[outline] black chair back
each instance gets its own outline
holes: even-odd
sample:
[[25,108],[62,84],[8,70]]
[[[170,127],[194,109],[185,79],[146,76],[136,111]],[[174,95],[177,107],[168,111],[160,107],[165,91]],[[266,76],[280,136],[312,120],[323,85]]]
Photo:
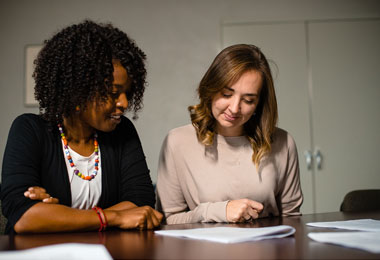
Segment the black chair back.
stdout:
[[371,211],[375,211],[380,210],[380,189],[370,189],[366,190],[355,190],[350,192],[346,194],[340,207],[340,211],[345,212],[352,212]]

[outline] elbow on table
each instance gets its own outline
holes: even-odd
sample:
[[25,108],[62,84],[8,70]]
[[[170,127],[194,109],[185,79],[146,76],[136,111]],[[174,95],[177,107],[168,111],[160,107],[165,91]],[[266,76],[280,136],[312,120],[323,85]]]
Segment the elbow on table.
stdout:
[[30,214],[30,208],[29,210],[25,212],[15,224],[13,228],[16,233],[21,234],[25,233],[42,232],[41,227],[39,221],[32,216]]
[[28,226],[22,218],[20,218],[16,223],[14,226],[14,230],[16,233],[21,234],[30,232],[27,227],[28,227]]
[[14,230],[17,234],[36,233],[43,233],[50,232],[54,231],[50,228],[46,227],[43,227],[45,226],[37,223],[39,222],[27,220],[20,218],[18,222],[14,225]]

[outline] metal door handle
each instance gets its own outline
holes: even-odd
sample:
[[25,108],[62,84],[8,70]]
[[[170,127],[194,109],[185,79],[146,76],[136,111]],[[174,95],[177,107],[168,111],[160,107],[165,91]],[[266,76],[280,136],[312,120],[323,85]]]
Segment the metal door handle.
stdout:
[[306,159],[306,165],[308,170],[311,170],[312,164],[312,155],[311,151],[307,150],[305,150],[304,153],[304,155]]
[[323,157],[322,154],[319,149],[316,149],[314,155],[316,161],[317,169],[320,170],[322,169],[322,161]]

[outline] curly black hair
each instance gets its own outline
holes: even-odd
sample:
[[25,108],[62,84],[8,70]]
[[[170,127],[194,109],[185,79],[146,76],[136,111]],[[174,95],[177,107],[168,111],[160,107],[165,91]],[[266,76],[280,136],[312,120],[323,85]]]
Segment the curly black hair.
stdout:
[[129,102],[128,110],[134,110],[133,119],[137,119],[137,111],[143,107],[142,101],[146,83],[145,55],[125,33],[109,24],[99,24],[89,20],[64,28],[50,39],[44,42],[44,46],[34,62],[36,66],[33,75],[35,82],[35,97],[39,104],[40,115],[52,125],[62,124],[63,117],[68,117],[74,113],[77,105],[84,106],[91,100],[105,101],[112,89],[113,75],[113,68],[112,59],[118,59],[126,70],[132,82],[131,87],[127,97]]

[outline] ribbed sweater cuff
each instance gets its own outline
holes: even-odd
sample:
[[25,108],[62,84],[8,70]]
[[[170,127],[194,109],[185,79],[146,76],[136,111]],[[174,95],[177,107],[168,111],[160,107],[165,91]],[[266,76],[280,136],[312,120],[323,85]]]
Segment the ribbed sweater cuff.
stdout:
[[226,208],[228,201],[221,201],[223,202],[219,202],[209,203],[209,204],[207,208],[206,215],[203,221],[201,222],[227,222],[226,215]]

